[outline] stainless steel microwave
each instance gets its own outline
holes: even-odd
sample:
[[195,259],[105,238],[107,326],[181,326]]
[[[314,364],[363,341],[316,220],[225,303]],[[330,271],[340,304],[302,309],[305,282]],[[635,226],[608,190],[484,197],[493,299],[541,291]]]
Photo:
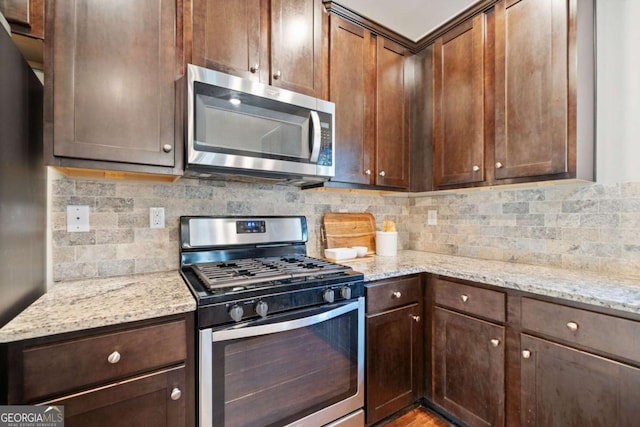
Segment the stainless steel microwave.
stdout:
[[187,128],[185,176],[200,177],[227,177],[235,175],[258,177],[298,185],[319,183],[333,177],[335,173],[334,145],[335,107],[333,103],[286,90],[189,64],[187,72]]

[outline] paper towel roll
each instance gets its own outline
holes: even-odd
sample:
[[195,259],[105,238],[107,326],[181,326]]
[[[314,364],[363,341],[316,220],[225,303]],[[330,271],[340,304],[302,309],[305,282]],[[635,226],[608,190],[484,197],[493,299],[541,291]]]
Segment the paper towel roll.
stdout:
[[382,256],[397,256],[397,232],[392,232],[376,231],[376,254]]

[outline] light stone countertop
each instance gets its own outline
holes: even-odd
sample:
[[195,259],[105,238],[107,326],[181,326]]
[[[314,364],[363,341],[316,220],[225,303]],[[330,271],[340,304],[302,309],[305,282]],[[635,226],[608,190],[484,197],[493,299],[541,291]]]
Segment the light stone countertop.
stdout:
[[[0,343],[40,337],[194,311],[197,304],[177,270],[169,272],[63,282],[55,284],[39,299],[0,330]],[[363,273],[366,281],[371,281],[425,272],[553,297],[634,313],[640,315],[640,280],[580,271],[470,258],[416,251],[400,251],[396,257],[375,256],[340,262]]]
[[61,282],[50,287],[48,291],[15,318],[0,329],[0,343],[3,343],[135,321],[194,311],[196,307],[195,300],[178,271],[96,279]]
[[497,286],[552,297],[633,313],[640,314],[640,280],[582,271],[478,259],[416,251],[399,251],[397,257],[385,257],[375,256],[340,262],[363,273],[366,281],[372,281],[416,273],[425,272]]

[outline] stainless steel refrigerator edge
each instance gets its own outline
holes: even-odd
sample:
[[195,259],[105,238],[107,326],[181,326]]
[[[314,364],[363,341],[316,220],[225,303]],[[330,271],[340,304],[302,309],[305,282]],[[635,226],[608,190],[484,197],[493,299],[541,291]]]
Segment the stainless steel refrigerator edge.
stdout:
[[[13,42],[4,25],[0,22],[0,328],[44,293],[46,288],[45,270],[46,206],[46,169],[43,163],[43,86]],[[0,13],[0,20],[6,22]]]

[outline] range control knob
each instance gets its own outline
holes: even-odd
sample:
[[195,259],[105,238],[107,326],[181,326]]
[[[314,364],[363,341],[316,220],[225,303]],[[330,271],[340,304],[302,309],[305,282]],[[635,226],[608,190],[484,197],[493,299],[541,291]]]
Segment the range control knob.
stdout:
[[244,313],[243,308],[236,304],[231,307],[229,311],[229,315],[234,321],[238,322],[242,319],[243,313]]
[[326,289],[323,293],[322,295],[325,302],[326,301],[328,303],[333,303],[335,298],[334,291],[331,289]]
[[347,299],[351,299],[351,288],[345,286],[341,288],[341,294],[342,298]]
[[256,305],[255,308],[255,312],[260,316],[263,318],[267,316],[268,308],[269,308],[267,303],[263,301],[259,301]]

